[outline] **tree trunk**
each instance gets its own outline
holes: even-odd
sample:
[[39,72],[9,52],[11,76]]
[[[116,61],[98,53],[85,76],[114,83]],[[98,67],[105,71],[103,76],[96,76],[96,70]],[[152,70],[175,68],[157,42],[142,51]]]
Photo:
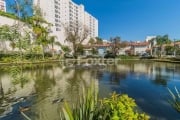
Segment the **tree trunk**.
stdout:
[[44,50],[44,46],[42,44],[42,55],[44,61],[45,59],[45,57],[44,52],[45,54]]
[[54,53],[55,55],[54,50],[54,46],[52,42],[52,56],[54,59]]

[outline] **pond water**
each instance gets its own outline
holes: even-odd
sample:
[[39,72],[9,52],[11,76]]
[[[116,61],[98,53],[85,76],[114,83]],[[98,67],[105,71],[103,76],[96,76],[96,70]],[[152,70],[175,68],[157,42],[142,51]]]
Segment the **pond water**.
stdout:
[[104,67],[95,65],[91,66],[88,65],[74,66],[61,63],[49,64],[33,65],[13,67],[14,66],[0,66],[0,93],[1,105],[0,109],[2,108],[7,110],[0,116],[0,120],[24,120],[24,117],[19,113],[20,107],[25,108],[29,108],[31,109],[25,112],[32,120],[58,120],[61,115],[60,113],[63,102],[63,100],[74,102],[79,101],[77,96],[82,90],[82,86],[87,87],[93,82],[99,91],[99,98],[108,97],[114,90],[117,93],[123,93],[127,94],[131,97],[134,98],[139,107],[145,112],[150,115],[152,120],[180,120],[180,115],[177,111],[172,108],[168,101],[171,98],[168,92],[167,88],[170,88],[173,92],[175,85],[180,91],[180,65],[178,64],[167,63],[151,62],[120,62],[115,64],[110,64],[103,66]]

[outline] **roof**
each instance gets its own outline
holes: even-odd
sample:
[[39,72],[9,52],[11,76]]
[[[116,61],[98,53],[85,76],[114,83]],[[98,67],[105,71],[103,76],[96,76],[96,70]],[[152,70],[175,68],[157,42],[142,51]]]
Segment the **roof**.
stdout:
[[130,44],[133,46],[147,46],[151,43],[147,42],[134,42]]

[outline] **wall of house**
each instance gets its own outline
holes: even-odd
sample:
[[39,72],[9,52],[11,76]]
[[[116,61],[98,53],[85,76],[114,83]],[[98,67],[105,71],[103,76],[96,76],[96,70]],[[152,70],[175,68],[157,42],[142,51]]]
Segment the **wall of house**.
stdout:
[[134,49],[134,55],[140,55],[144,53],[146,53],[146,48],[147,50],[148,46],[135,46]]

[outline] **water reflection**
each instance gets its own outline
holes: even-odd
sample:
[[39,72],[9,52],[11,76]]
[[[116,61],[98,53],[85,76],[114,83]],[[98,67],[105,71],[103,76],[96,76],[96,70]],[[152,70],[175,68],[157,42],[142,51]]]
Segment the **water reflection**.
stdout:
[[165,73],[168,71],[164,71],[167,69],[159,65],[158,65],[154,67],[155,73],[155,77],[153,81],[154,84],[160,85],[167,86],[167,83],[169,79],[169,74],[163,74],[163,71]]
[[[179,114],[174,111],[165,99],[168,95],[166,88],[167,87],[173,88],[175,85],[180,88],[179,80],[180,78],[180,65],[176,64],[164,63],[156,63],[150,62],[146,63],[132,62],[126,62],[124,63],[112,64],[104,66],[95,66],[97,65],[89,66],[86,65],[78,66],[72,64],[68,64],[65,67],[62,63],[52,64],[43,64],[24,66],[21,68],[23,72],[22,75],[27,77],[28,81],[24,82],[24,81],[13,82],[12,78],[9,71],[12,67],[0,68],[0,91],[1,107],[9,99],[17,100],[11,103],[7,103],[13,108],[8,112],[12,113],[0,118],[3,120],[7,120],[9,119],[20,120],[24,118],[19,113],[19,106],[29,105],[31,109],[25,113],[34,120],[55,120],[60,119],[60,113],[63,102],[61,101],[65,100],[73,103],[79,101],[77,96],[82,90],[82,86],[89,87],[91,83],[95,81],[96,88],[99,89],[99,97],[104,97],[109,95],[113,91],[120,93],[126,93],[131,97],[135,98],[138,104],[142,110],[148,113],[152,116],[154,116],[153,119],[158,119],[160,118],[165,120],[171,118],[175,119],[180,118]],[[164,114],[161,110],[165,110],[169,114]],[[20,102],[20,98],[27,98],[22,100]],[[158,112],[154,112],[158,110]]]

